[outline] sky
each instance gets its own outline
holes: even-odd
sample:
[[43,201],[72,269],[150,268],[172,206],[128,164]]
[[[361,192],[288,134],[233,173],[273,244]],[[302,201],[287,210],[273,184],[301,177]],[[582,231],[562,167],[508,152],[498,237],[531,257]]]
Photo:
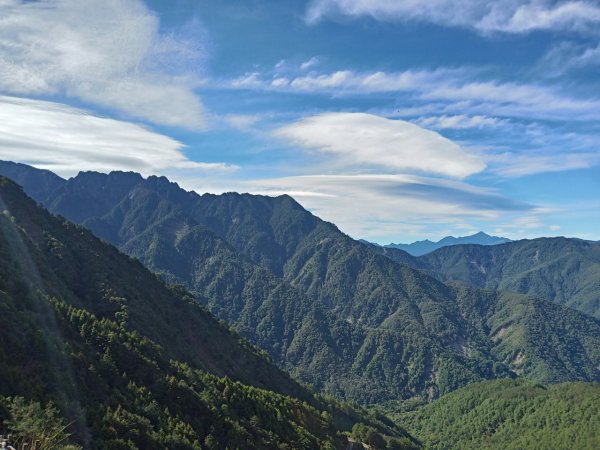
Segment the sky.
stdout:
[[384,244],[466,235],[481,231],[514,239],[561,235],[600,240],[600,1],[585,0],[427,0],[43,0],[0,0],[0,159],[22,162],[70,177],[83,170],[125,170],[166,176],[190,191],[219,193],[233,191],[269,195],[289,194],[317,216],[334,223],[350,236]]

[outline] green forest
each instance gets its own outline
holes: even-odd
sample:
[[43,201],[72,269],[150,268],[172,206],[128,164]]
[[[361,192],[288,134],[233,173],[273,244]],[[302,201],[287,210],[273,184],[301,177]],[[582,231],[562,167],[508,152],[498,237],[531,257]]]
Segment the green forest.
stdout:
[[399,414],[395,417],[429,449],[571,449],[592,450],[597,449],[600,442],[600,385],[596,383],[565,383],[547,386],[523,380],[499,380],[471,384],[415,411]]
[[72,444],[94,449],[288,448],[345,448],[356,423],[367,429],[388,448],[413,448],[413,441],[399,426],[359,408],[315,395],[272,365],[258,349],[229,331],[180,288],[170,288],[136,262],[84,230],[40,209],[13,183],[2,178],[0,188],[4,211],[0,218],[0,326],[3,331],[0,378],[3,434],[12,434],[17,441],[55,439],[55,445]]
[[[67,182],[49,172],[4,163],[0,166],[42,205],[36,205],[14,182],[1,179],[0,252],[0,325],[5,332],[0,351],[0,432],[13,435],[14,442],[45,441],[48,449],[331,448],[413,449],[597,448],[600,323],[586,308],[574,308],[558,297],[544,295],[555,280],[579,267],[592,279],[594,274],[573,259],[594,260],[591,245],[573,241],[568,259],[556,258],[544,270],[555,270],[555,279],[540,275],[536,265],[531,270],[547,284],[528,282],[531,289],[497,290],[498,286],[456,276],[463,263],[446,262],[434,269],[433,262],[445,248],[419,258],[355,241],[302,208],[290,196],[270,197],[234,194],[197,196],[162,177],[143,178],[136,173],[83,173]],[[581,286],[579,303],[593,306],[595,291],[577,277],[569,282]],[[456,245],[451,252],[470,251],[472,246]],[[513,260],[532,250],[511,253]],[[563,296],[570,284],[562,283]]]

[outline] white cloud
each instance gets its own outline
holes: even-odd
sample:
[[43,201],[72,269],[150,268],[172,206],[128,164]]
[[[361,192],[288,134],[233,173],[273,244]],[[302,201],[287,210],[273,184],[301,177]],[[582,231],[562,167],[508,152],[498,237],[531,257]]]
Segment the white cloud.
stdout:
[[[288,84],[289,90],[297,92],[347,92],[351,93],[358,92],[364,93],[379,92],[402,91],[413,89],[423,83],[431,83],[443,80],[446,75],[459,72],[455,70],[423,71],[411,71],[391,73],[382,72],[362,73],[357,73],[350,70],[341,70],[336,72],[321,74],[311,73],[307,75],[292,78]],[[260,73],[252,72],[235,79],[229,83],[232,88],[248,88],[267,89],[271,87],[285,87],[283,86],[275,86],[262,78]]]
[[[443,111],[436,106],[438,114],[443,112],[449,115],[510,117],[570,120],[600,120],[600,99],[593,97],[582,99],[564,95],[559,88],[540,85],[476,80],[478,73],[467,69],[438,69],[436,70],[409,70],[402,72],[368,72],[362,73],[346,70],[322,74],[314,73],[290,79],[276,78],[276,82],[262,77],[260,73],[254,72],[229,82],[229,87],[246,89],[269,90],[297,93],[320,93],[339,96],[348,95],[364,95],[392,92],[409,96],[413,106],[409,110],[423,109],[418,105],[424,105],[427,109],[433,103],[442,103]],[[485,120],[486,124],[491,125],[490,120]]]
[[503,11],[499,9],[506,5],[497,5],[494,11],[479,22],[478,28],[484,31],[499,31],[517,33],[529,32],[535,30],[569,30],[586,32],[593,31],[600,22],[600,8],[597,3],[580,1],[546,2],[532,1],[524,1],[511,11]]
[[281,88],[286,86],[289,84],[289,80],[286,78],[281,77],[283,78],[274,78],[270,85],[276,88]]
[[566,41],[561,43],[554,47],[545,55],[541,59],[537,65],[537,72],[547,76],[559,76],[573,69],[583,69],[600,65],[600,44],[593,46],[585,46]]
[[528,205],[514,202],[489,189],[478,188],[462,182],[409,175],[326,175],[296,176],[262,180],[251,180],[239,189],[261,194],[272,195],[288,194],[293,196],[304,206],[320,217],[336,224],[343,231],[355,237],[388,239],[403,235],[414,235],[419,236],[435,234],[434,229],[440,227],[447,228],[466,227],[465,223],[472,220],[492,222],[525,214],[533,208]]
[[594,47],[589,47],[584,50],[571,61],[570,60],[569,64],[579,67],[584,67],[592,65],[600,65],[600,43]]
[[469,116],[465,115],[444,115],[440,116],[436,116],[422,117],[416,120],[416,123],[424,127],[428,127],[440,129],[459,129],[480,128],[489,127],[494,128],[499,126],[506,121],[497,118],[478,115]]
[[287,64],[285,59],[281,59],[275,64],[274,69],[275,71],[279,71],[284,69],[285,68]]
[[532,174],[548,172],[561,172],[569,170],[584,169],[592,167],[600,163],[600,153],[567,153],[545,152],[520,153],[518,154],[509,152],[489,157],[489,162],[493,164],[492,171],[500,175],[507,177],[519,177]]
[[239,130],[246,131],[250,129],[261,119],[261,115],[250,115],[234,114],[223,116],[223,120],[230,126]]
[[[259,73],[251,73],[251,89],[291,93],[320,93],[337,97],[397,93],[396,108],[371,109],[370,113],[389,118],[402,118],[425,128],[442,130],[481,129],[477,144],[471,143],[467,148],[477,152],[489,166],[489,172],[506,177],[519,177],[537,173],[590,168],[600,164],[600,157],[596,156],[597,139],[594,122],[600,120],[600,98],[593,95],[583,98],[570,96],[556,86],[476,80],[483,75],[473,69],[461,68],[396,72],[355,72],[348,70],[321,74],[313,72],[275,83]],[[375,161],[365,158],[350,160],[355,166],[343,170],[363,170]],[[569,126],[577,126],[585,122],[589,134],[567,131]],[[320,138],[323,133],[313,135],[305,134],[310,139]],[[556,127],[556,121],[562,122],[566,126]],[[302,140],[306,136],[300,135],[292,137]],[[321,150],[322,155],[332,153]],[[332,170],[340,170],[335,165]]]
[[184,34],[195,33],[195,26],[180,35],[159,33],[159,19],[139,0],[63,0],[32,2],[21,0],[3,0],[0,4],[0,92],[23,95],[52,94],[61,93],[156,123],[200,129],[205,126],[203,106],[193,89],[199,81],[190,66],[200,66],[204,53],[200,46],[201,36]]
[[251,72],[253,73],[248,73],[231,81],[231,86],[234,88],[259,88],[263,86],[263,83],[258,72]]
[[300,65],[300,69],[304,71],[305,70],[307,70],[313,67],[319,63],[319,58],[315,56],[306,61]]
[[115,170],[131,170],[147,175],[162,173],[168,170],[216,171],[220,172],[236,170],[236,166],[232,166],[222,163],[209,163],[195,162],[187,158],[183,152],[183,144],[171,138],[151,131],[141,126],[132,123],[91,115],[82,110],[57,103],[0,96],[0,159],[16,161],[47,169],[66,177],[72,176],[83,170],[93,170],[104,172]]
[[460,84],[455,83],[441,84],[437,86],[432,86],[430,90],[422,93],[422,98],[425,99],[466,102],[472,111],[494,109],[499,114],[516,115],[524,117],[544,117],[561,116],[574,118],[573,114],[577,114],[579,119],[597,119],[600,114],[600,102],[597,98],[581,99],[576,99],[564,96],[550,88],[527,84],[474,81]]
[[324,74],[312,74],[300,77],[294,78],[290,85],[294,90],[302,92],[328,91],[335,90],[338,92],[357,92],[368,93],[413,90],[424,82],[431,83],[437,81],[441,81],[446,73],[445,71],[409,71],[394,73],[379,72],[365,73],[357,73],[347,70]]
[[416,22],[427,22],[444,26],[470,28],[482,33],[498,32],[509,33],[523,33],[539,30],[566,30],[587,33],[596,33],[600,18],[600,6],[594,1],[577,0],[573,1],[539,0],[497,0],[493,2],[486,0],[430,0],[426,1],[416,0],[313,0],[308,7],[306,17],[308,23],[315,23],[326,17],[344,16],[353,17],[369,16],[381,21]]
[[334,156],[338,164],[356,169],[362,167],[401,171],[422,171],[460,178],[482,171],[486,167],[480,158],[461,149],[458,145],[436,133],[422,128],[414,124],[400,120],[392,120],[366,113],[326,113],[310,117],[280,128],[274,132],[275,136],[288,140],[291,144]]
[[535,237],[546,234],[547,230],[556,231],[555,227],[549,226],[544,222],[554,213],[560,213],[564,216],[565,212],[553,207],[548,207],[538,206],[513,217],[508,222],[499,224],[502,229],[504,229],[503,235],[513,239],[521,239],[528,236]]

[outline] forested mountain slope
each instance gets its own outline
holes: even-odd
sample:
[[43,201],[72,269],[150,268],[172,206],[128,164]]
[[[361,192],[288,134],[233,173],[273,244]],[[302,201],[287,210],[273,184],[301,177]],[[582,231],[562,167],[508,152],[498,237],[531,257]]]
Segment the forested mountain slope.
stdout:
[[[183,290],[169,288],[139,263],[98,239],[86,230],[49,214],[34,203],[11,181],[0,177],[0,331],[0,396],[23,396],[29,401],[54,402],[71,426],[74,442],[92,449],[143,449],[240,448],[346,448],[348,441],[340,432],[360,423],[398,448],[412,447],[411,442],[396,425],[369,416],[364,412],[315,397],[265,359],[261,353],[223,327]],[[9,400],[0,399],[0,422],[7,418]]]
[[420,438],[428,449],[484,449],[488,450],[561,449],[596,450],[600,441],[600,385],[593,383],[566,383],[546,387],[526,381],[499,380],[476,383],[452,393],[416,411],[399,415],[411,431]]
[[55,212],[76,219],[171,281],[180,281],[216,314],[234,325],[241,334],[266,349],[279,365],[320,390],[367,403],[418,396],[432,398],[476,380],[521,374],[540,381],[599,380],[600,324],[595,320],[552,304],[522,296],[446,285],[418,271],[396,263],[344,235],[336,227],[310,214],[289,196],[274,198],[244,194],[201,195],[185,191],[164,178],[150,177],[145,180],[135,173],[83,173],[65,182],[46,203]]
[[416,258],[398,250],[386,249],[385,255],[398,262],[405,263],[428,273],[443,281],[462,281],[481,288],[513,291],[553,301],[560,304],[564,304],[600,319],[600,243],[578,239],[557,237],[515,241],[495,246],[463,245],[442,248],[426,255]]

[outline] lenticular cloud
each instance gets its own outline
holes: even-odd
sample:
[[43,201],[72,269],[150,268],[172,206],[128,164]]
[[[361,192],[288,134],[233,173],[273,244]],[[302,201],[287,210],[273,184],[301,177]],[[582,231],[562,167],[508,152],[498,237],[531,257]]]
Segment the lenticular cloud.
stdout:
[[435,132],[427,130],[409,122],[398,120],[392,120],[371,114],[359,113],[326,113],[306,118],[275,130],[275,136],[282,138],[297,146],[333,156],[340,163],[352,170],[363,168],[374,167],[388,171],[417,171],[438,174],[456,178],[463,178],[486,169],[485,165],[478,156],[468,153],[455,143]]

